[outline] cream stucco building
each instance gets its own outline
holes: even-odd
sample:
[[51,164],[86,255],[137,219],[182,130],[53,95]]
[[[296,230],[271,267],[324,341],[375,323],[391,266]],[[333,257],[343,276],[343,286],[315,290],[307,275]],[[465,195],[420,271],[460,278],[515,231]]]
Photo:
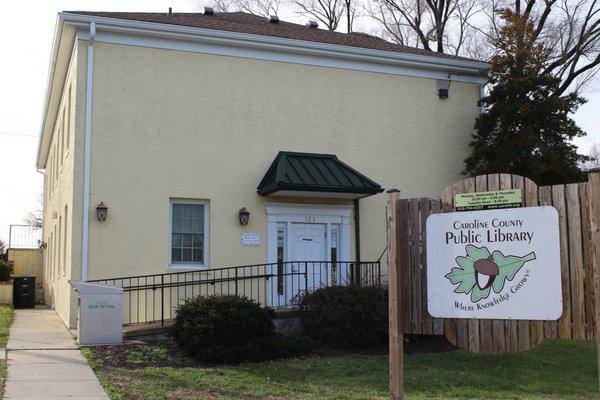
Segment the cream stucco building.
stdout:
[[[435,195],[460,177],[474,121],[487,64],[394,45],[366,35],[337,33],[241,14],[195,14],[87,13],[66,12],[59,15],[54,40],[37,166],[45,175],[44,277],[45,299],[71,327],[76,324],[76,297],[67,281],[153,274],[251,264],[309,259],[331,260],[334,247],[338,261],[377,260],[386,246],[385,207],[387,198],[382,189],[398,188],[407,196]],[[324,172],[331,161],[332,175],[350,173],[350,183],[333,182]],[[269,167],[279,162],[284,171],[267,182]],[[98,221],[96,207],[103,202],[108,208],[106,221]],[[247,225],[240,224],[239,210],[244,207],[250,213]],[[298,176],[285,176],[284,162],[292,169],[303,169]],[[355,229],[356,210],[360,210],[360,230]]]

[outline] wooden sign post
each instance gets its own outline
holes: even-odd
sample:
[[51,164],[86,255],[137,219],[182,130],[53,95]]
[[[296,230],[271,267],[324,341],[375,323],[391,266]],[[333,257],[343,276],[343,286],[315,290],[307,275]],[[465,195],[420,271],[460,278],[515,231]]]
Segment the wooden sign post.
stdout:
[[[393,400],[402,400],[404,396],[403,351],[403,325],[402,282],[403,284],[401,263],[403,262],[399,258],[401,253],[397,251],[397,246],[393,245],[388,249],[389,303],[389,352],[390,374],[390,387]],[[401,226],[402,216],[405,210],[400,201],[400,191],[389,191],[389,201],[387,210],[388,214],[387,218],[388,230],[388,243],[405,243],[405,229]]]

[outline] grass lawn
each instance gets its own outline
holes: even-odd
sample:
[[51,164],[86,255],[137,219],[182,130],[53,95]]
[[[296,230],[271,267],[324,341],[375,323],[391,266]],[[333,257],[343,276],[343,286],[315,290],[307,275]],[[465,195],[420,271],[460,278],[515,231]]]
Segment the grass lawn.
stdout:
[[8,340],[9,332],[13,317],[12,311],[12,307],[9,305],[0,305],[0,347],[5,347]]
[[[143,345],[105,349],[86,349],[85,353],[112,399],[266,399],[270,400],[287,399],[337,399],[344,400],[388,399],[388,357],[383,355],[353,355],[330,357],[315,357],[236,366],[202,367],[160,345]],[[434,399],[597,399],[598,382],[595,345],[590,341],[548,341],[530,352],[511,355],[493,356],[476,355],[460,350],[409,355],[405,359],[405,380],[407,399],[417,400]]]
[[[12,307],[9,305],[0,305],[0,347],[5,347],[7,343],[10,327],[12,323],[13,316],[12,311]],[[3,398],[4,392],[4,387],[5,381],[7,374],[7,365],[5,359],[0,359],[0,398]]]

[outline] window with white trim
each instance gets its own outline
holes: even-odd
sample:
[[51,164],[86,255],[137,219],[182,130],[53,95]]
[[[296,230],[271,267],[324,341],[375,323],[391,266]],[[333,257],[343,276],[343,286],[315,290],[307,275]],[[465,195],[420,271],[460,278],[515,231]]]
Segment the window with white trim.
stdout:
[[171,200],[171,254],[170,261],[173,266],[206,266],[208,263],[208,202],[204,201],[182,200]]

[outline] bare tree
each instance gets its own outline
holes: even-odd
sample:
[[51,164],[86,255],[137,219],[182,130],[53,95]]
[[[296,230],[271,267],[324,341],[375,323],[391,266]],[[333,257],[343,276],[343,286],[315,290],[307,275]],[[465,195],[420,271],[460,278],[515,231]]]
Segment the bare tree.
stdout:
[[485,0],[481,1],[469,0],[374,0],[368,9],[369,15],[380,24],[382,32],[387,38],[401,44],[418,47],[434,51],[469,56],[482,59],[490,59],[495,53],[493,43],[501,26],[500,9],[510,9],[522,16],[534,27],[534,40],[544,44],[550,51],[546,67],[543,73],[558,77],[562,82],[555,94],[560,96],[566,92],[578,93],[600,68],[600,0]]
[[216,12],[230,12],[241,11],[237,0],[212,0],[206,2],[202,1],[198,2],[199,7],[202,8],[205,6],[213,7]]
[[214,8],[218,12],[236,12],[241,11],[259,16],[267,17],[271,15],[278,15],[281,6],[284,0],[209,0],[205,1],[203,0],[196,3],[199,7],[210,6]]
[[491,40],[496,37],[500,23],[498,9],[509,8],[520,14],[534,27],[534,39],[544,44],[549,51],[549,55],[546,67],[543,73],[558,77],[562,82],[555,95],[559,96],[566,92],[579,93],[598,70],[600,66],[600,1],[593,0],[487,0],[484,9],[488,22],[476,30]]
[[314,18],[325,25],[328,30],[332,31],[336,30],[343,16],[345,8],[345,0],[292,0],[292,2],[298,9],[298,14]]
[[33,211],[27,212],[23,219],[24,223],[30,226],[37,228],[43,228],[43,203],[44,205],[43,195],[38,196],[39,207]]
[[556,95],[561,95],[568,90],[577,93],[589,80],[598,69],[600,65],[600,3],[596,0],[545,0],[543,4],[538,5],[535,0],[529,0],[526,4],[524,15],[528,15],[535,27],[535,31],[541,41],[545,42],[548,48],[552,50],[548,64],[544,72],[560,78],[562,83]]
[[589,158],[581,167],[582,170],[587,171],[600,168],[600,145],[596,142],[590,149],[587,154]]
[[279,11],[282,1],[280,0],[236,0],[239,4],[241,11],[242,11],[256,15],[267,17],[271,15],[278,15]]
[[476,33],[475,28],[470,25],[472,19],[481,9],[477,0],[374,0],[367,9],[368,14],[374,19],[379,22],[386,37],[400,44],[417,47],[438,52],[457,54],[462,53],[465,43],[473,44],[472,36]]

